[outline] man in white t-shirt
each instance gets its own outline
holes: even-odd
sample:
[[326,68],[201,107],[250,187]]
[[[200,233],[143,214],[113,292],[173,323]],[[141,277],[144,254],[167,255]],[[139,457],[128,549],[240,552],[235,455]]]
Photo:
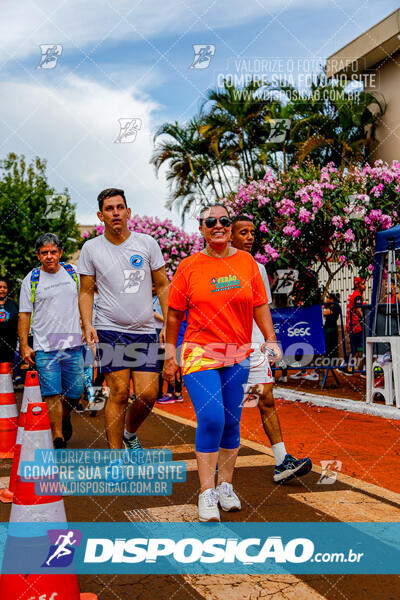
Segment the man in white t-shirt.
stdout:
[[[159,348],[153,319],[152,285],[154,281],[164,318],[166,318],[169,283],[166,275],[164,258],[157,242],[149,235],[129,231],[127,224],[132,212],[127,206],[124,191],[115,187],[101,191],[98,197],[98,216],[105,226],[104,234],[88,241],[83,245],[78,263],[78,269],[81,279],[81,289],[79,303],[85,338],[88,346],[94,347],[97,343],[97,356],[101,371],[105,376],[110,395],[105,410],[106,432],[110,448],[119,449],[123,445],[129,449],[141,449],[136,431],[151,411],[158,394]],[[135,398],[126,411],[129,396],[131,371],[133,375]],[[95,282],[98,290],[94,327],[91,323]],[[160,334],[160,344],[165,342],[164,327]]]
[[[35,245],[36,252],[41,265],[29,272],[23,280],[20,292],[18,332],[19,336],[21,357],[31,366],[36,365],[42,395],[47,403],[55,448],[63,448],[72,434],[70,415],[71,408],[79,401],[83,390],[83,369],[82,336],[78,308],[79,278],[73,265],[61,262],[62,246],[57,234],[47,233],[39,237]],[[28,345],[28,338],[32,316],[33,348]]]
[[[273,377],[267,356],[260,351],[264,338],[256,323],[253,321],[252,344],[253,352],[250,357],[250,370],[246,393],[247,397],[256,398],[264,430],[270,441],[276,464],[273,480],[277,483],[284,483],[296,477],[304,475],[312,469],[312,461],[308,458],[296,459],[287,453],[283,439],[278,415],[275,407],[273,395]],[[255,227],[251,218],[246,215],[238,215],[232,219],[232,235],[231,242],[234,247],[244,251],[251,252],[255,236]],[[257,263],[266,288],[268,302],[272,303],[272,298],[267,274],[263,265]],[[246,395],[244,405],[246,407]]]

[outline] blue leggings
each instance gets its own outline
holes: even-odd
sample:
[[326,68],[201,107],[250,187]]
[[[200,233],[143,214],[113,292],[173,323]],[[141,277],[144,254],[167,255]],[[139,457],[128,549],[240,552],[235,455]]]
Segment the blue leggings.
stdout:
[[206,453],[217,452],[220,448],[229,449],[237,449],[240,444],[240,422],[245,388],[249,372],[249,360],[247,359],[240,363],[225,367],[195,372],[184,376],[183,380],[192,402],[197,416],[196,451]]

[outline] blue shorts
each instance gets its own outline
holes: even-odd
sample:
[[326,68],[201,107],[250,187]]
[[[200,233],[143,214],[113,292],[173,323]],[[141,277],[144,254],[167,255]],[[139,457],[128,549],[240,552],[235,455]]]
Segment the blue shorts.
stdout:
[[79,399],[84,389],[83,382],[83,375],[84,367],[82,351],[81,347],[62,350],[46,351],[36,351],[36,368],[38,372],[41,393],[43,397],[63,394],[62,395],[66,398],[73,400]]
[[98,368],[101,373],[108,373],[126,369],[132,369],[135,371],[145,371],[158,373],[160,368],[160,352],[165,353],[160,348],[156,334],[137,334],[107,330],[97,330],[99,341],[97,348],[96,357]]

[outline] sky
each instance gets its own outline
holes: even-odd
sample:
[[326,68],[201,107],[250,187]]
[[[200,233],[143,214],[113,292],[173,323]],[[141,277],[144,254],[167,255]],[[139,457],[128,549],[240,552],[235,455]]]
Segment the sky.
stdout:
[[[132,213],[170,218],[179,225],[180,217],[177,211],[168,211],[165,206],[169,193],[163,168],[157,176],[150,162],[155,131],[166,121],[177,121],[182,124],[199,111],[209,89],[217,87],[225,75],[239,78],[256,74],[262,77],[289,78],[316,72],[326,58],[399,7],[399,0],[205,0],[198,2],[192,0],[109,0],[45,0],[29,1],[1,0],[0,15],[3,26],[0,44],[0,159],[13,151],[30,159],[36,156],[47,159],[48,182],[60,193],[67,187],[76,208],[78,223],[97,224],[96,199],[98,192],[107,187],[124,188]],[[56,47],[57,59],[45,63],[42,58],[48,46]],[[196,227],[194,217],[189,217],[184,227],[190,232]],[[208,59],[200,60],[204,53],[199,47],[208,47]]]

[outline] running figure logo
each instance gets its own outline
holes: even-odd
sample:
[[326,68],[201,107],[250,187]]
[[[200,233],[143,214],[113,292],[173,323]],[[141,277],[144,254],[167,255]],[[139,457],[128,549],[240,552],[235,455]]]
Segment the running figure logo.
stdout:
[[337,479],[338,471],[342,471],[342,461],[338,460],[320,460],[321,468],[321,475],[316,484],[325,485],[334,484]]
[[208,68],[211,60],[215,53],[215,45],[209,44],[193,44],[194,58],[192,63],[189,68],[192,69],[203,69]]
[[47,531],[50,541],[50,546],[48,555],[42,567],[67,567],[72,563],[75,551],[75,548],[80,546],[82,535],[81,530],[70,530],[49,530]]
[[128,269],[124,269],[123,274],[124,272],[124,283],[123,287],[119,293],[130,293],[130,294],[138,292],[141,284],[145,277],[145,270],[143,269],[138,270]]
[[58,44],[40,44],[41,55],[41,59],[39,65],[35,68],[40,69],[52,69],[56,67],[58,60],[61,55],[63,50],[63,46]]
[[138,118],[121,118],[118,119],[120,130],[117,138],[114,143],[132,143],[136,140],[137,132],[141,129],[142,125],[142,120]]

